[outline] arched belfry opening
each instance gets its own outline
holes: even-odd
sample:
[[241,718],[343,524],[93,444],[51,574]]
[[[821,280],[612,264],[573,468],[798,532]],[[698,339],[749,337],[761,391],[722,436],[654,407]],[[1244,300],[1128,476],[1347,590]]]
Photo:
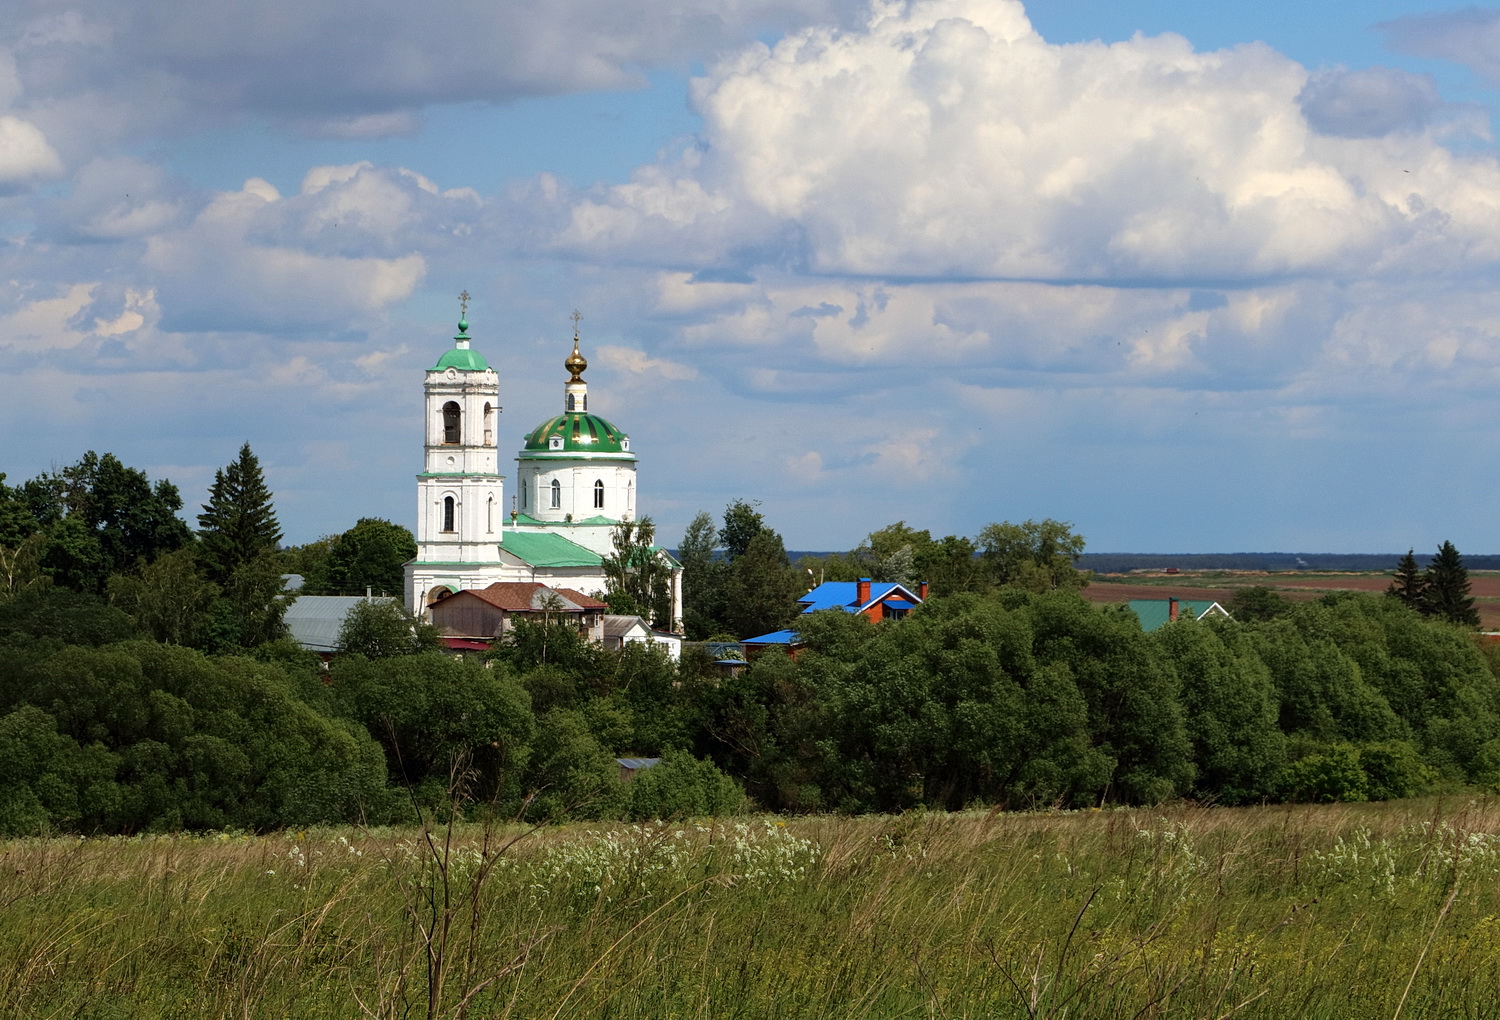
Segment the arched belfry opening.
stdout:
[[461,443],[461,409],[458,403],[453,401],[448,401],[442,407],[443,431],[443,444],[448,445],[456,445]]
[[455,529],[455,501],[454,496],[444,496],[443,507],[443,525],[442,530],[445,532],[453,532]]

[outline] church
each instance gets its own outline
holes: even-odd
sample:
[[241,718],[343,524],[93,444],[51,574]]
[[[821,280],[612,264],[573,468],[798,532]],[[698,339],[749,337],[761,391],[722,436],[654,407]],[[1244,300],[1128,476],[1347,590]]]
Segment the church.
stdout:
[[[452,346],[425,374],[424,469],[417,476],[416,557],[405,565],[405,604],[410,611],[429,613],[433,605],[459,592],[488,588],[492,584],[532,583],[594,595],[605,591],[604,557],[613,552],[612,537],[617,524],[637,519],[636,457],[629,435],[589,409],[589,394],[575,317],[572,351],[563,362],[567,374],[560,411],[525,434],[517,457],[516,490],[507,513],[504,476],[499,471],[499,374],[472,345],[464,313]],[[682,615],[682,569],[671,560],[672,630],[680,632]]]

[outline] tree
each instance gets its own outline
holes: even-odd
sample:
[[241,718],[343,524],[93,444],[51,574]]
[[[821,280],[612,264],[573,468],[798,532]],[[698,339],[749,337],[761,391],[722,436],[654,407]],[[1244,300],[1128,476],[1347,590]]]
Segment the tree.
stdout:
[[793,572],[781,538],[775,531],[764,527],[750,542],[743,552],[731,565],[726,611],[731,630],[741,637],[754,636],[784,628],[798,614],[797,597],[801,590],[799,580]]
[[1281,594],[1270,588],[1262,586],[1253,586],[1238,590],[1230,601],[1227,608],[1234,619],[1243,623],[1271,619],[1288,611],[1292,604]]
[[202,513],[198,516],[200,548],[212,580],[223,586],[237,569],[266,552],[274,551],[282,535],[258,459],[247,441],[240,450],[237,459],[226,467],[217,471]]
[[436,629],[421,617],[410,614],[394,599],[367,599],[359,602],[348,612],[340,630],[337,647],[340,654],[358,654],[370,659],[381,659],[414,654],[437,649],[439,642]]
[[26,539],[41,529],[40,525],[23,498],[20,489],[9,487],[4,482],[5,474],[0,471],[0,548],[18,546]]
[[723,622],[725,590],[729,565],[715,556],[718,531],[711,515],[700,511],[690,522],[679,545],[677,555],[683,569],[684,629],[691,640],[701,640],[725,628]]
[[726,507],[723,519],[723,526],[719,533],[719,539],[730,561],[734,562],[745,554],[754,538],[766,529],[762,514],[753,508],[759,505],[759,501],[748,502],[742,499],[737,499]]
[[1038,593],[1054,590],[1075,590],[1088,585],[1089,573],[1075,569],[1074,563],[1084,550],[1084,538],[1073,533],[1068,523],[1045,519],[1040,522],[1029,520],[1017,526],[1008,522],[987,525],[979,535],[980,557],[991,582],[1001,586],[1011,585]]
[[339,536],[317,574],[307,579],[308,594],[363,595],[368,590],[374,594],[402,592],[404,585],[403,565],[417,555],[416,541],[408,529],[380,518],[362,518],[350,529]]
[[200,575],[192,550],[181,550],[161,556],[136,574],[118,574],[111,577],[108,584],[109,601],[128,615],[142,632],[163,643],[200,646],[210,625],[210,611],[219,595],[219,587]]
[[602,558],[607,593],[606,600],[614,610],[646,616],[653,627],[662,628],[670,627],[672,611],[670,584],[672,568],[663,550],[655,547],[654,524],[648,516],[634,521],[622,521],[612,530],[611,539],[614,552]]
[[1428,565],[1425,575],[1425,589],[1422,600],[1423,611],[1430,615],[1438,616],[1455,624],[1477,628],[1480,622],[1470,591],[1470,581],[1461,556],[1451,542],[1445,541]]
[[1412,610],[1422,611],[1426,589],[1426,580],[1421,571],[1414,556],[1414,549],[1409,549],[1408,553],[1399,561],[1392,581],[1385,594],[1397,599]]
[[144,471],[127,467],[110,453],[101,457],[90,451],[74,466],[64,469],[70,515],[77,515],[98,537],[108,574],[134,566],[138,560],[152,561],[157,555],[183,547],[192,540],[188,527],[177,515],[183,504],[177,487],[165,479],[152,484]]

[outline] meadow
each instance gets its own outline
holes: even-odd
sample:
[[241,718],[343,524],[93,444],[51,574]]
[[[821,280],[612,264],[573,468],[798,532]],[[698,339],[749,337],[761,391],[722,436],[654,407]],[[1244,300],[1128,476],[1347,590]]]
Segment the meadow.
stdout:
[[278,833],[24,839],[0,843],[0,1015],[8,1017],[154,1018],[541,1017],[549,1018],[902,1017],[967,1018],[1114,1017],[1485,1017],[1500,1014],[1500,800],[1453,798],[1377,804],[1240,808],[1171,807],[1052,813],[909,813],[901,816],[758,818],[652,825],[478,826],[370,830],[348,827]]

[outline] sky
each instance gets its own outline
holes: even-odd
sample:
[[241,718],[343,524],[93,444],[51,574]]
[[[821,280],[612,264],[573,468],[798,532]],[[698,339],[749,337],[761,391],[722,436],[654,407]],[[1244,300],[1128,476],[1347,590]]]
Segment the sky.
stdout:
[[1500,9],[1422,2],[1204,4],[1199,0],[876,0],[554,0],[538,3],[287,0],[19,0],[0,9],[0,469],[12,484],[100,451],[179,485],[191,523],[215,473],[248,441],[263,464],[288,543],[307,542],[371,516],[414,525],[424,371],[450,346],[465,289],[471,337],[501,376],[501,462],[535,424],[560,410],[576,308],[594,409],[627,431],[640,458],[639,503],[671,545],[696,512],[752,499],[792,549],[847,549],[890,522],[972,537],[989,521],[1067,520],[1095,552],[1429,551],[1447,539],[1467,553],[1499,553],[1500,403]]

